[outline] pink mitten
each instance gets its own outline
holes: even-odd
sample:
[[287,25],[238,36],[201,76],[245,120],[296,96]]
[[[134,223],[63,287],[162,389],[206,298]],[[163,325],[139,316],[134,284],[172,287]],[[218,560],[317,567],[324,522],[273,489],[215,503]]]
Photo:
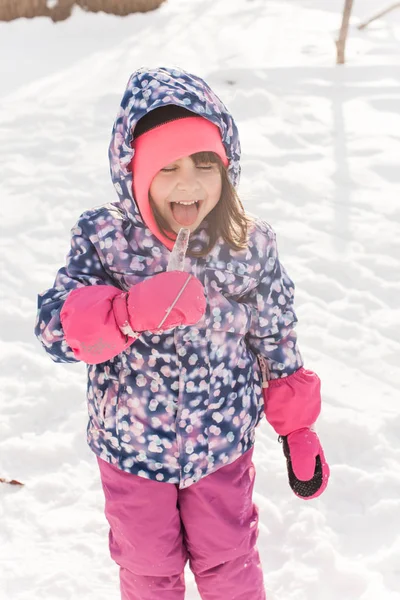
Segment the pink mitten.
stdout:
[[324,491],[327,486],[330,473],[329,467],[325,459],[323,451],[317,434],[309,428],[305,428],[294,431],[286,436],[280,436],[283,443],[283,449],[287,462],[287,466],[290,486],[296,495],[303,499],[311,499],[317,497]]
[[198,322],[205,313],[206,303],[203,286],[199,280],[192,275],[182,271],[167,271],[154,276],[143,282],[133,286],[129,291],[116,297],[113,302],[113,309],[116,320],[122,332],[131,335],[135,332],[152,331],[163,331],[181,325],[193,325]]
[[330,471],[317,435],[311,428],[318,418],[321,404],[320,385],[319,377],[311,371],[301,368],[291,375],[269,381],[266,376],[265,361],[261,358],[260,363],[263,369],[265,412],[268,421],[279,435],[279,439],[283,442],[283,448],[286,459],[290,486],[297,496],[304,499],[310,499],[319,496],[325,489],[327,485]]
[[180,325],[190,325],[198,322],[205,312],[206,303],[202,286],[199,280],[187,273],[175,271],[162,273],[134,286],[126,293],[115,287],[106,285],[90,286],[83,286],[72,291],[67,298],[61,311],[61,321],[67,343],[71,348],[76,358],[90,364],[96,364],[109,360],[130,346],[139,336],[139,332],[148,330],[153,331],[168,329]]

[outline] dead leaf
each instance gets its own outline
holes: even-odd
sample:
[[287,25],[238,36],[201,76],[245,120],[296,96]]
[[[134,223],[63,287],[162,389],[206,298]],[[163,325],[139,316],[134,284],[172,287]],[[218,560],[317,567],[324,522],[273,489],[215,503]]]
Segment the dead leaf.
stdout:
[[9,480],[2,478],[0,478],[0,483],[6,483],[12,485],[18,485],[23,486],[24,484],[16,480],[12,479],[13,480]]

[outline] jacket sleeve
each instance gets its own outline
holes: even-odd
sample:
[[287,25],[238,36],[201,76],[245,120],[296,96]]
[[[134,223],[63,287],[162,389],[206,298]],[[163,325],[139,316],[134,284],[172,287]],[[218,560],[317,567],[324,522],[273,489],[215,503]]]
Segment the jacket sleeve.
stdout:
[[258,285],[251,293],[248,298],[252,311],[252,319],[249,331],[247,335],[247,341],[250,348],[257,356],[261,355],[265,360],[268,373],[268,379],[274,379],[291,375],[304,365],[297,344],[297,336],[294,329],[297,319],[293,306],[294,298],[294,284],[279,261],[275,234],[269,229],[258,244],[258,249],[261,265],[261,278]]
[[53,287],[38,296],[38,310],[35,328],[35,333],[46,351],[55,362],[77,362],[81,360],[91,364],[107,360],[116,355],[133,342],[122,334],[115,321],[112,309],[112,301],[122,291],[113,285],[113,281],[105,272],[95,248],[84,229],[87,221],[84,214],[72,230],[71,248],[67,256],[66,265],[58,271]]
[[295,327],[297,320],[293,305],[294,301],[294,284],[279,260],[275,235],[269,227],[263,242],[259,243],[259,253],[262,268],[260,282],[251,294],[253,316],[247,339],[249,347],[258,357],[263,375],[263,393],[267,420],[280,435],[286,435],[295,430],[312,426],[319,415],[321,403],[320,388],[320,381],[317,375],[311,371],[304,369],[301,355],[298,347]]

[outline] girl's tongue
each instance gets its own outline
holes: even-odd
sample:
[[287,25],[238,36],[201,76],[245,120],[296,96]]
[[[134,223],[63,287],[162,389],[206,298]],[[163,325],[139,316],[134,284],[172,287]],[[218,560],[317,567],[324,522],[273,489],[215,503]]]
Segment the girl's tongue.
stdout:
[[183,204],[172,202],[171,205],[171,210],[174,218],[180,225],[185,226],[191,226],[196,221],[198,213],[198,203],[188,204]]

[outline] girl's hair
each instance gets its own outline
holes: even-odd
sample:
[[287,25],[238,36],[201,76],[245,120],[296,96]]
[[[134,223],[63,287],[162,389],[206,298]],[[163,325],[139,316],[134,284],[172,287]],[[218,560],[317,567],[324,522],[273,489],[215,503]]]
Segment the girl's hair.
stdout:
[[[190,156],[196,165],[207,163],[218,164],[222,182],[221,196],[217,204],[208,214],[205,219],[208,225],[207,230],[209,238],[207,245],[202,249],[198,251],[194,251],[189,248],[187,255],[193,257],[204,257],[211,251],[220,236],[233,250],[242,250],[247,247],[248,237],[248,227],[252,220],[250,217],[245,214],[244,208],[239,198],[235,189],[229,180],[227,170],[219,157],[216,153],[207,151],[193,154]],[[171,237],[171,232],[166,221],[157,210],[154,202],[149,193],[149,199],[156,223],[161,233],[169,239],[174,240],[175,238]]]

